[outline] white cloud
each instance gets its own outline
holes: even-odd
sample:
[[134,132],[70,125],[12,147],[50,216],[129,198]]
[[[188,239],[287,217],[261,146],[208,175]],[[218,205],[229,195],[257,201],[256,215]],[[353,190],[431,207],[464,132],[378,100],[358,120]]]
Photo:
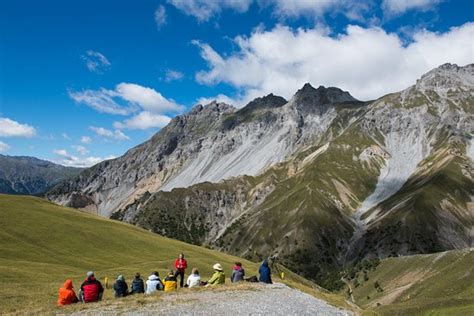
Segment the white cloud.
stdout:
[[456,63],[462,65],[474,62],[473,46],[465,43],[471,43],[474,36],[474,23],[467,23],[459,27],[453,28],[444,33],[433,33],[426,30],[415,32],[412,43],[404,46],[398,35],[387,32],[379,28],[364,28],[352,25],[348,26],[345,33],[330,36],[320,29],[293,29],[280,25],[269,31],[257,29],[248,37],[238,36],[235,40],[238,50],[231,54],[224,56],[205,43],[193,41],[200,49],[202,58],[206,60],[210,69],[196,73],[196,80],[203,84],[215,84],[223,82],[235,87],[242,96],[242,102],[246,102],[257,96],[273,93],[289,98],[306,82],[310,82],[314,85],[336,86],[349,91],[356,97],[364,100],[376,98],[388,93],[403,89],[411,85],[424,73],[446,62]]
[[172,100],[167,99],[154,89],[131,83],[121,83],[116,86],[116,91],[119,96],[125,100],[133,104],[140,106],[144,110],[156,113],[171,112],[181,112],[184,108],[183,106],[179,105]]
[[228,9],[236,11],[241,13],[247,11],[249,7],[253,0],[169,0],[167,1],[178,9],[184,12],[186,15],[193,16],[200,22],[204,22],[210,20],[214,16],[219,14],[224,10]]
[[71,98],[77,103],[83,103],[99,112],[104,113],[119,115],[127,115],[133,112],[135,108],[128,106],[124,106],[120,105],[116,102],[114,98],[119,96],[116,91],[101,88],[100,90],[88,90],[77,92],[69,90],[68,93]]
[[0,142],[0,153],[3,152],[7,152],[10,148],[11,147],[7,144],[1,141]]
[[443,0],[383,0],[382,8],[386,14],[391,15],[397,15],[402,14],[407,11],[416,9],[424,11],[433,9]]
[[184,110],[183,106],[178,104],[172,100],[166,98],[157,91],[152,88],[142,86],[137,84],[129,83],[121,83],[116,86],[114,90],[110,90],[102,88],[98,90],[87,90],[79,92],[72,91],[68,91],[69,95],[75,102],[84,104],[100,112],[105,113],[119,115],[128,115],[141,109],[155,113],[172,112],[180,112]]
[[71,146],[71,147],[76,150],[76,152],[83,156],[87,155],[89,152],[89,150],[85,147],[81,145],[75,145]]
[[170,122],[171,118],[167,116],[158,114],[154,114],[146,111],[144,111],[131,118],[126,120],[122,123],[123,122],[115,122],[114,127],[118,129],[128,128],[129,129],[141,129],[156,128],[160,128],[166,126]]
[[81,143],[85,144],[89,144],[93,141],[92,140],[89,136],[82,136],[80,140]]
[[121,131],[117,129],[113,131],[106,129],[102,127],[98,127],[90,126],[89,129],[96,133],[99,136],[103,137],[107,139],[124,140],[129,140],[130,138]]
[[184,76],[185,75],[181,72],[176,70],[172,70],[168,69],[165,73],[164,81],[169,82],[173,81],[177,81],[181,80]]
[[0,118],[0,137],[30,137],[35,136],[36,132],[35,128],[27,124],[22,124],[16,121],[12,120],[8,118]]
[[107,58],[101,53],[96,51],[89,50],[84,53],[86,54],[81,56],[82,60],[86,63],[86,67],[87,67],[89,71],[101,74],[110,67],[111,64]]
[[67,140],[70,140],[71,139],[67,133],[62,133],[62,137]]
[[52,152],[57,155],[58,159],[52,161],[65,166],[74,167],[78,167],[82,168],[89,167],[98,163],[102,161],[115,158],[114,156],[103,157],[105,158],[91,156],[85,157],[78,157],[70,154],[64,149],[57,149]]
[[161,5],[155,10],[154,17],[155,21],[158,28],[159,29],[166,24],[167,20],[167,16],[165,7],[162,5]]

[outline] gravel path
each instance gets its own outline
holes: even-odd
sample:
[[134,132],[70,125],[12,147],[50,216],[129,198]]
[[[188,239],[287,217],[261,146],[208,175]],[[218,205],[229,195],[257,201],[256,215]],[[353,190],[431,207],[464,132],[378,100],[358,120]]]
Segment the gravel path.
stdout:
[[193,291],[168,294],[160,296],[158,300],[139,305],[130,303],[104,306],[79,312],[73,315],[141,315],[145,316],[152,315],[335,315],[339,316],[352,315],[352,313],[332,306],[323,301],[282,284],[256,285],[252,288],[235,290],[231,289],[224,291]]

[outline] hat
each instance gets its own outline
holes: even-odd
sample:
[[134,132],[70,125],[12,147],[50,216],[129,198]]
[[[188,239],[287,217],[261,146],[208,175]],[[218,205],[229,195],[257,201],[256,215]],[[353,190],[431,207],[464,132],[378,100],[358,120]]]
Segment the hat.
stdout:
[[217,263],[213,265],[213,268],[214,270],[223,271],[223,270],[222,266],[218,263]]
[[117,278],[117,280],[124,281],[124,279],[123,275],[119,275]]
[[91,277],[94,276],[94,272],[93,271],[89,271],[88,273],[87,271],[87,277]]

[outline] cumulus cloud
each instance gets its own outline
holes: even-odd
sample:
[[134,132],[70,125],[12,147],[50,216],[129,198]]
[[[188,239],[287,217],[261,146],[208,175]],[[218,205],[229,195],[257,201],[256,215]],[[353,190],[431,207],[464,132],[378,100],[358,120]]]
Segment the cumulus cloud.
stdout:
[[28,124],[23,124],[5,117],[0,118],[0,137],[31,137],[36,135],[36,129]]
[[91,130],[99,136],[100,136],[106,139],[112,139],[121,141],[122,140],[129,140],[130,138],[121,131],[117,129],[113,131],[100,127],[90,126],[89,129]]
[[208,69],[200,71],[196,74],[196,81],[209,85],[220,83],[226,83],[236,88],[242,97],[240,102],[245,103],[258,96],[273,93],[289,98],[306,82],[310,82],[314,85],[336,86],[349,91],[356,97],[363,100],[376,98],[388,93],[403,89],[411,85],[424,73],[446,62],[456,63],[462,65],[474,62],[474,53],[472,45],[467,45],[474,37],[474,23],[467,23],[459,27],[455,27],[444,33],[435,33],[423,30],[414,33],[411,44],[405,45],[397,34],[389,33],[378,27],[363,28],[358,26],[349,25],[344,33],[331,36],[319,29],[300,29],[294,30],[289,27],[279,25],[268,31],[257,29],[249,37],[239,36],[234,39],[238,48],[235,52],[225,55],[219,53],[206,43],[196,41],[192,42],[199,47],[202,58],[208,63]]
[[83,156],[88,154],[89,152],[89,150],[85,147],[81,145],[75,145],[71,146],[71,147],[76,150],[76,152]]
[[172,99],[167,99],[154,89],[146,87],[131,83],[121,83],[116,87],[116,91],[119,96],[132,104],[140,106],[143,109],[154,113],[173,112],[178,112],[183,111],[184,107],[175,103]]
[[195,17],[199,22],[204,22],[210,20],[213,16],[217,15],[223,11],[228,9],[233,10],[239,12],[246,12],[253,0],[185,0],[168,0],[168,2],[187,15]]
[[162,5],[160,5],[155,11],[154,16],[155,22],[158,28],[159,29],[166,24],[167,20],[167,16],[165,7]]
[[87,50],[85,54],[81,56],[82,59],[85,63],[89,71],[101,74],[111,66],[111,64],[107,58],[101,53],[96,51],[91,50]]
[[93,141],[92,140],[89,136],[82,136],[80,140],[81,143],[85,144],[89,144]]
[[75,102],[84,104],[100,112],[105,113],[119,115],[129,115],[141,109],[155,113],[170,112],[180,112],[185,108],[172,100],[166,98],[157,91],[151,88],[131,83],[121,83],[116,86],[114,90],[110,90],[103,88],[96,90],[74,91],[68,91],[69,95]]
[[129,129],[139,129],[160,128],[166,126],[170,122],[171,118],[167,116],[158,114],[151,113],[146,111],[144,111],[133,117],[122,122],[115,122],[114,125],[115,128],[120,129],[126,128]]
[[78,167],[82,168],[89,167],[98,163],[102,161],[115,158],[114,156],[103,157],[86,156],[88,157],[78,157],[70,154],[64,149],[57,149],[52,152],[59,157],[52,161],[65,166],[74,167]]
[[5,152],[7,152],[10,148],[11,147],[7,144],[1,141],[0,142],[0,153]]
[[386,14],[391,15],[399,15],[404,13],[407,11],[416,9],[424,11],[433,9],[443,0],[384,0],[382,3],[382,8]]

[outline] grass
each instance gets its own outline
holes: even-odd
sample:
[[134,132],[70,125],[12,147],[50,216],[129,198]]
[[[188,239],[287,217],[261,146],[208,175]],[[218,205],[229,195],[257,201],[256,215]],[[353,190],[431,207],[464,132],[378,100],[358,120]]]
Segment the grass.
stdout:
[[[56,313],[61,310],[55,307],[59,288],[67,278],[71,278],[77,291],[87,271],[93,270],[101,281],[107,276],[111,285],[118,274],[123,274],[129,283],[136,272],[141,272],[144,277],[156,269],[163,275],[173,266],[174,260],[180,252],[185,253],[190,268],[198,267],[204,280],[212,275],[212,264],[220,262],[228,274],[234,262],[241,261],[245,267],[247,275],[257,275],[258,264],[219,252],[163,237],[131,225],[98,217],[87,213],[59,206],[36,197],[0,195],[0,314],[15,313]],[[336,295],[321,292],[308,281],[301,283],[301,279],[288,270],[286,282],[322,299],[327,298],[331,304],[346,307],[344,300]],[[109,289],[104,292],[105,303],[113,298],[113,291]],[[135,298],[137,304],[144,298]]]
[[[362,274],[359,274],[358,287],[352,287],[356,304],[366,309],[363,315],[467,315],[474,312],[474,251],[467,249],[458,251],[451,251],[427,255],[418,255],[384,259],[375,270],[367,271],[368,280],[364,281]],[[379,283],[383,291],[377,291],[374,285],[375,281]]]

